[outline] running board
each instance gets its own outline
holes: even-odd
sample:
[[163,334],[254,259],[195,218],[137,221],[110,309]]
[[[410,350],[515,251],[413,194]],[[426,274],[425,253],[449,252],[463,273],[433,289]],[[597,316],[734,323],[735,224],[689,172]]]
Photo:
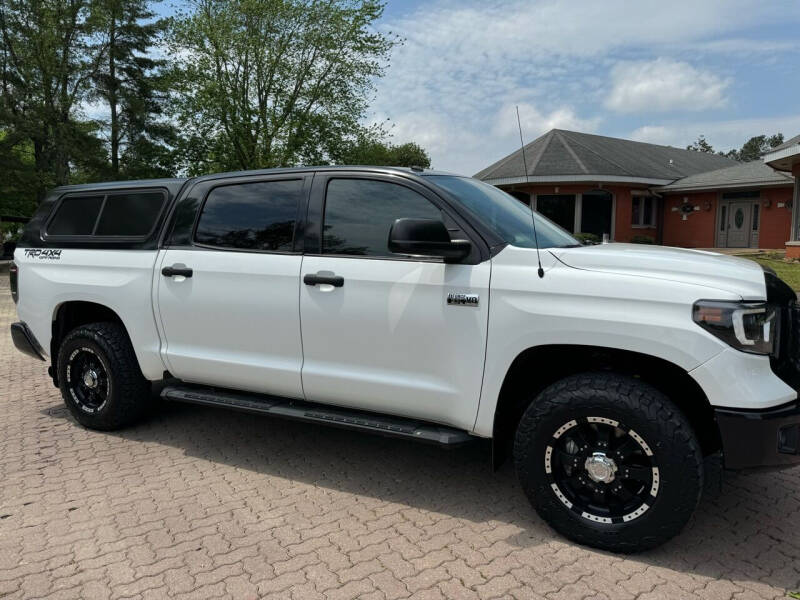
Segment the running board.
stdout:
[[163,388],[161,396],[166,400],[222,407],[257,414],[269,415],[302,421],[329,425],[349,429],[449,446],[468,442],[476,439],[465,431],[457,429],[405,418],[358,411],[265,395],[258,395],[211,388],[169,385]]

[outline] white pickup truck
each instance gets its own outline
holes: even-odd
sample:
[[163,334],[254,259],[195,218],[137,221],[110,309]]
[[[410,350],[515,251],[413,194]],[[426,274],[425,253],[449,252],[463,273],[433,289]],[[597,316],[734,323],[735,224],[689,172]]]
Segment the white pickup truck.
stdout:
[[523,490],[544,520],[575,541],[615,551],[632,552],[654,547],[678,533],[694,511],[702,489],[704,457],[720,452],[727,468],[789,467],[800,463],[800,315],[792,289],[755,263],[701,251],[619,244],[583,247],[569,234],[502,191],[473,179],[432,171],[367,167],[324,167],[244,172],[195,178],[71,186],[53,190],[30,223],[15,253],[10,282],[20,320],[10,331],[19,350],[50,363],[49,373],[76,421],[92,429],[113,429],[131,424],[148,410],[151,382],[163,382],[163,399],[211,405],[447,445],[490,437],[495,465],[511,452]]

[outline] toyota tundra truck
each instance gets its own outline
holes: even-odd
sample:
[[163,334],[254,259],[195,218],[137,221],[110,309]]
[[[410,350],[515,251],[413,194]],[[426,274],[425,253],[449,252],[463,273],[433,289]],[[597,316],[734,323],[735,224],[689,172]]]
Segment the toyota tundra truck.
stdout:
[[318,167],[230,173],[193,178],[67,186],[50,192],[30,222],[16,250],[10,276],[20,321],[10,327],[17,349],[49,364],[48,372],[76,422],[91,429],[110,430],[131,425],[149,410],[154,382],[164,400],[222,407],[455,447],[478,438],[490,438],[493,464],[512,457],[523,490],[539,514],[558,531],[577,542],[622,553],[653,548],[677,534],[695,511],[703,486],[705,457],[719,453],[726,469],[787,468],[800,464],[800,314],[795,293],[771,271],[753,262],[704,251],[614,243],[582,247],[571,235],[503,191],[471,178],[433,171],[371,167]]

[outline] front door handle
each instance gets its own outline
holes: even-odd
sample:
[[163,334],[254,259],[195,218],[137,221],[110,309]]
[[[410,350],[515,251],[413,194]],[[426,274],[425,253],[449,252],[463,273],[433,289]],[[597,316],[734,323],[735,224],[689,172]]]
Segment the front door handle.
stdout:
[[313,286],[320,284],[326,284],[331,285],[334,287],[342,287],[344,283],[344,277],[333,275],[307,274],[303,277],[303,281],[306,285]]
[[179,276],[187,277],[188,278],[193,276],[193,269],[183,266],[174,265],[172,266],[164,267],[162,270],[162,275],[166,277]]

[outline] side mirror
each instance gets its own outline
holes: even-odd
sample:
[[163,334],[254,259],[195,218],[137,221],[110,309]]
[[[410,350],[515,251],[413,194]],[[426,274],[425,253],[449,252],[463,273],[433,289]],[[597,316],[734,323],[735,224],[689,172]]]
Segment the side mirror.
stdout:
[[471,252],[471,243],[467,240],[451,240],[446,227],[442,221],[427,219],[401,218],[396,220],[390,229],[388,245],[390,251],[394,253],[418,256],[438,257],[443,258],[445,262],[457,262],[465,258]]

